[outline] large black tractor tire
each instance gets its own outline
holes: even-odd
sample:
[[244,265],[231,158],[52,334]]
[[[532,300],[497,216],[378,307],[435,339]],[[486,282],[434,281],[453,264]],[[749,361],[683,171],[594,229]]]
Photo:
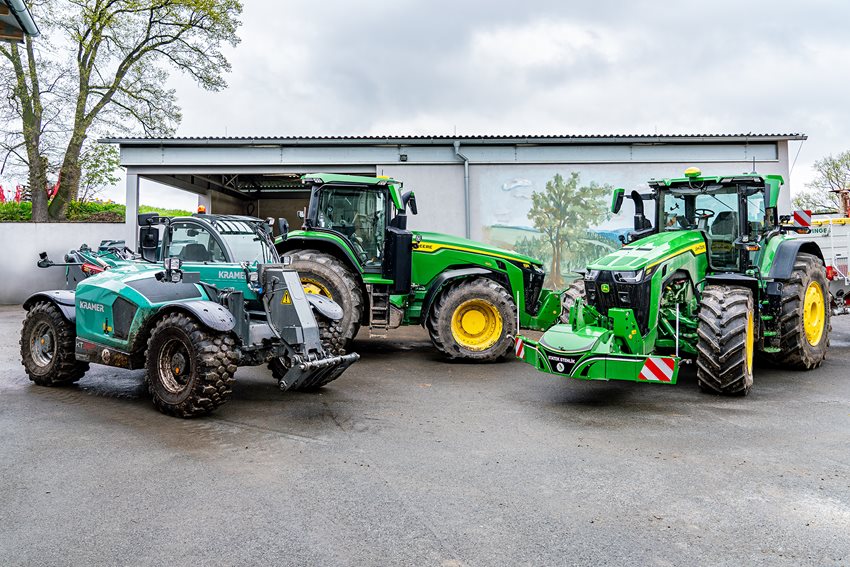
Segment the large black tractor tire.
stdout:
[[487,278],[477,278],[464,280],[442,291],[433,304],[426,323],[433,345],[448,358],[484,362],[509,358],[513,353],[513,338],[517,334],[516,306],[507,290],[501,285]]
[[753,384],[753,358],[755,346],[756,325],[752,292],[748,288],[720,285],[706,285],[703,291],[699,314],[697,354],[696,360],[698,385],[701,391],[708,393],[745,396],[751,391]]
[[35,303],[29,310],[23,324],[20,343],[22,362],[31,381],[40,386],[58,386],[71,384],[80,380],[89,368],[89,363],[77,361],[75,357],[75,344],[76,332],[75,325],[66,319],[56,305],[48,301]]
[[813,369],[821,365],[827,352],[831,327],[828,284],[825,267],[819,258],[809,253],[799,253],[795,261],[794,269],[789,280],[783,285],[779,318],[780,334],[780,352],[775,353],[761,352],[759,357],[772,364],[799,370]]
[[570,284],[564,291],[561,296],[561,305],[562,309],[558,320],[562,323],[569,323],[570,310],[578,298],[585,299],[586,297],[586,293],[584,279],[577,279]]
[[148,341],[146,356],[147,382],[155,407],[163,413],[178,417],[188,418],[207,414],[226,402],[231,395],[238,359],[234,338],[230,334],[211,331],[189,316],[182,313],[171,313],[157,322]]
[[334,256],[314,250],[300,250],[286,253],[292,260],[291,267],[298,272],[306,292],[319,294],[330,298],[342,307],[344,315],[339,325],[342,332],[343,348],[349,348],[351,342],[357,334],[360,328],[364,308],[363,293],[360,282],[346,264]]
[[[328,355],[339,356],[346,354],[345,345],[342,328],[338,321],[333,321],[317,313],[314,313],[318,324],[323,348]],[[340,376],[330,372],[325,380],[318,383],[288,388],[288,391],[315,391],[339,377]],[[269,362],[268,367],[271,371],[274,378],[279,381],[285,376],[287,369],[283,361],[279,358],[274,358]]]

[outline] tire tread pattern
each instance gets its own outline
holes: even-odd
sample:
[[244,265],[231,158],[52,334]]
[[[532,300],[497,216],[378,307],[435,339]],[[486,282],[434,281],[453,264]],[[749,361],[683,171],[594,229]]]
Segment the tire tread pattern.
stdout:
[[[75,353],[76,329],[75,325],[66,319],[56,305],[48,301],[37,302],[29,310],[23,324],[20,342],[22,363],[30,380],[38,385],[52,387],[73,384],[80,380],[89,369],[89,363],[76,360]],[[56,353],[51,365],[46,370],[38,366],[31,358],[29,340],[29,327],[39,319],[47,321],[53,328],[57,344]]]
[[752,388],[753,381],[752,369],[747,368],[747,351],[746,342],[748,317],[753,308],[752,291],[742,287],[719,285],[706,285],[703,291],[699,315],[697,353],[696,363],[698,384],[700,389],[705,392],[726,395],[747,395]]

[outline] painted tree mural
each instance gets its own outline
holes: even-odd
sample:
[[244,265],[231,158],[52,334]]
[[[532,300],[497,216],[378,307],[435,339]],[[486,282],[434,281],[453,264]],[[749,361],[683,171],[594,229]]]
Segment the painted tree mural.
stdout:
[[611,185],[600,185],[593,181],[582,185],[579,172],[572,172],[567,180],[559,173],[546,183],[545,191],[532,193],[532,206],[528,216],[542,236],[538,239],[530,239],[518,245],[540,252],[540,241],[545,245],[551,262],[548,277],[549,285],[559,289],[564,286],[563,269],[572,267],[577,260],[584,263],[605,254],[609,245],[588,229],[605,221],[608,216],[607,199],[614,189]]

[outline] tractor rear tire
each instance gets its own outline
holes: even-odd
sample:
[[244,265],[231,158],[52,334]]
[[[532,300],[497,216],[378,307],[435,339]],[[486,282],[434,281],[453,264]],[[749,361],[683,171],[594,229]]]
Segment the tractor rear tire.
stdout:
[[742,287],[719,285],[706,285],[703,291],[699,314],[697,354],[696,360],[698,385],[701,391],[708,393],[745,396],[751,391],[753,384],[753,358],[755,343],[754,303],[751,290]]
[[828,283],[824,265],[816,256],[806,253],[798,253],[791,277],[783,286],[779,318],[780,330],[780,352],[774,353],[761,352],[760,357],[770,364],[801,370],[813,369],[821,365],[826,355],[829,344],[829,334],[831,330]]
[[306,292],[321,294],[331,299],[342,307],[344,314],[343,318],[339,323],[343,343],[342,348],[348,349],[360,328],[364,308],[363,291],[359,281],[345,263],[333,256],[314,250],[298,250],[285,254],[292,259],[291,268],[297,271]]
[[75,357],[75,347],[76,331],[75,324],[67,320],[56,305],[48,301],[41,301],[30,308],[23,323],[20,343],[22,362],[31,381],[40,386],[59,386],[72,384],[80,380],[89,368],[89,363],[77,361]]
[[215,332],[204,327],[192,317],[182,313],[170,313],[157,322],[148,341],[146,363],[148,388],[156,408],[163,413],[177,417],[188,418],[208,414],[228,400],[231,394],[238,360],[234,338],[228,333]]
[[426,325],[434,346],[448,358],[484,362],[506,359],[513,355],[513,338],[517,333],[516,306],[507,290],[501,285],[487,278],[476,278],[464,280],[442,291],[433,304]]
[[570,310],[578,298],[585,299],[586,297],[586,293],[584,279],[577,279],[570,284],[563,292],[561,296],[561,303],[562,309],[558,320],[562,323],[569,323]]

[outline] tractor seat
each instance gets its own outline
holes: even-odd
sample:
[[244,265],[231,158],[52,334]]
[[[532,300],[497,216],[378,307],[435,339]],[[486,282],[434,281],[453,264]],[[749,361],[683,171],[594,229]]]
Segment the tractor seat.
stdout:
[[737,236],[737,214],[732,211],[723,211],[718,213],[711,226],[710,232],[712,237],[720,237],[726,240],[734,241]]
[[207,248],[203,244],[195,243],[190,243],[183,247],[179,256],[181,260],[189,262],[206,262],[211,260],[211,255]]

